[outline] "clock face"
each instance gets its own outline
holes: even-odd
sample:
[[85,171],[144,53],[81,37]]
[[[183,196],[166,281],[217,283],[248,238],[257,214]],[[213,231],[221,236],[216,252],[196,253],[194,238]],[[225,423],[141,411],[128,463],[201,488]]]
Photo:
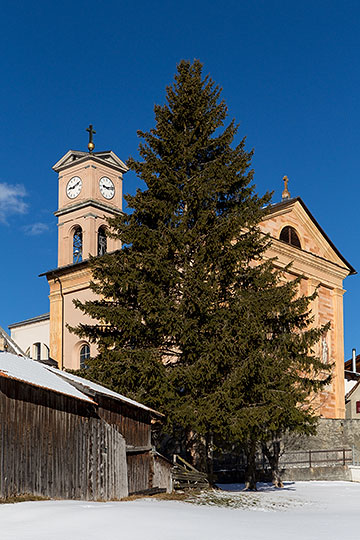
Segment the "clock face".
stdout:
[[66,189],[66,193],[69,198],[72,199],[76,198],[80,193],[82,188],[82,181],[80,177],[76,176],[72,178],[71,178],[68,183]]
[[106,177],[102,177],[99,181],[100,193],[107,199],[111,199],[114,197],[115,193],[115,187],[113,183],[110,179]]

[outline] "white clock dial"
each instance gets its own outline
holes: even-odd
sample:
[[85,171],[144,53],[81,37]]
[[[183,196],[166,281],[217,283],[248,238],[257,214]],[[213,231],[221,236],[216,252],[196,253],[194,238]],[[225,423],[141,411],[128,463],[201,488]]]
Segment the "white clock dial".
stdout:
[[68,183],[66,188],[66,192],[67,196],[71,199],[75,198],[80,194],[82,187],[82,181],[80,177],[76,176],[72,178],[71,178]]
[[102,177],[99,181],[99,185],[101,194],[107,199],[110,199],[114,197],[115,193],[115,187],[113,183],[110,179],[106,177]]

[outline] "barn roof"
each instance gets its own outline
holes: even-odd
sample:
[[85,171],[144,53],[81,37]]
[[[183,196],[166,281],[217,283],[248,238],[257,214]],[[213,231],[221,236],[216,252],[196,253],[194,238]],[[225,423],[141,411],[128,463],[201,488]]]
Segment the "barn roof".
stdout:
[[20,356],[6,352],[0,352],[0,377],[4,377],[24,382],[37,387],[49,390],[92,403],[95,403],[91,398],[60,377],[50,371],[47,366],[29,358]]
[[122,402],[134,407],[143,409],[157,416],[162,417],[164,415],[138,402],[91,381],[31,359],[6,352],[0,352],[0,377],[6,377],[27,383],[37,387],[47,389],[79,399],[96,404],[96,395],[102,395]]
[[128,404],[148,411],[158,416],[164,416],[163,414],[140,403],[124,396],[105,387],[101,385],[73,374],[65,371],[61,371],[55,368],[46,366],[48,370],[69,381],[76,384],[77,388],[78,388],[87,393],[89,392],[93,395],[94,394],[100,394]]

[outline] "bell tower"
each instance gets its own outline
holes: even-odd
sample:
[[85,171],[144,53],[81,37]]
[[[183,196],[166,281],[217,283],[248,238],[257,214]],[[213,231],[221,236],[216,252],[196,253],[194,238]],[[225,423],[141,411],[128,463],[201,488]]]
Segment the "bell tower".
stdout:
[[[122,176],[128,170],[125,164],[112,151],[96,152],[91,151],[87,152],[69,150],[53,167],[53,170],[58,173],[59,190],[58,203],[58,209],[55,213],[58,219],[58,268],[88,259],[89,255],[99,255],[106,251],[113,251],[121,247],[118,241],[106,237],[107,219],[122,212]],[[89,148],[95,148],[92,138],[93,130],[90,124],[90,135]]]
[[91,272],[88,260],[90,255],[99,256],[121,248],[120,240],[109,238],[107,219],[122,213],[122,179],[128,168],[113,151],[94,152],[93,129],[91,124],[88,129],[89,135],[88,152],[70,150],[53,166],[53,170],[58,173],[58,210],[54,213],[58,220],[58,268],[45,273],[50,287],[50,356],[57,361],[59,368],[77,369],[86,362],[87,356],[97,353],[94,345],[81,340],[69,331],[67,325],[76,326],[81,323],[91,322],[74,305],[73,300],[87,301],[94,298],[94,293],[90,290]]

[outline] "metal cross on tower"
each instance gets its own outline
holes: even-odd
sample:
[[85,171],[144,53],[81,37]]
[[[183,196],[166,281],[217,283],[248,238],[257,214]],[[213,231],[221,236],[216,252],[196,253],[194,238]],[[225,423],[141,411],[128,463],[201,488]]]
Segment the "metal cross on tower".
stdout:
[[291,197],[290,193],[288,190],[288,181],[289,181],[287,176],[285,176],[283,177],[284,185],[284,189],[282,195],[282,200],[290,199]]
[[89,134],[89,138],[88,149],[90,153],[94,150],[95,146],[94,142],[93,141],[93,135],[97,133],[96,132],[93,128],[93,125],[90,124],[88,128],[86,128],[86,130]]

